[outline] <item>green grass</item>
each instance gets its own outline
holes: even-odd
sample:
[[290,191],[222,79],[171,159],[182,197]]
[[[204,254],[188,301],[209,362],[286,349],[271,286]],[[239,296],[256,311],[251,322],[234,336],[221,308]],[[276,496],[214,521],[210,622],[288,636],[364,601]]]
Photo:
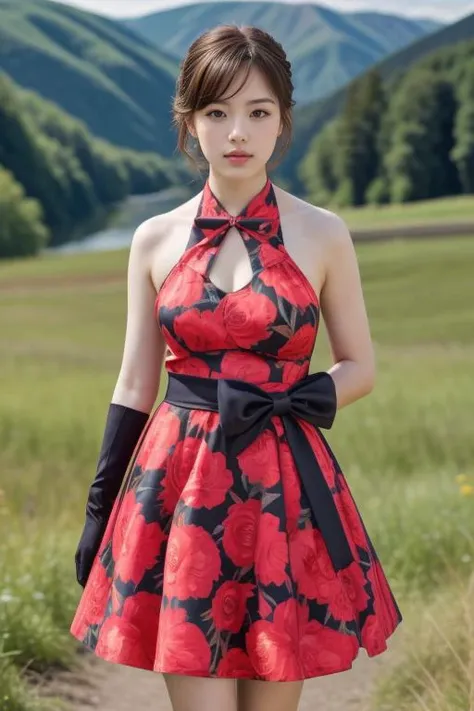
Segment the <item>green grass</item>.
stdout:
[[119,273],[125,278],[128,256],[128,251],[123,250],[104,253],[81,253],[73,256],[45,253],[33,260],[20,259],[0,261],[0,289],[2,294],[5,287],[11,286],[16,288],[19,282],[26,287],[24,280],[30,277],[33,288],[36,280],[40,280],[50,278],[52,283],[56,279],[67,277],[85,278],[106,276]]
[[344,218],[350,228],[356,230],[422,225],[437,225],[441,224],[452,225],[464,223],[474,223],[474,211],[472,194],[464,196],[448,197],[424,201],[418,201],[411,203],[375,206],[366,206],[358,208],[337,208],[337,212]]
[[[405,609],[404,644],[397,652],[395,662],[389,672],[380,677],[370,707],[372,711],[383,711],[395,709],[402,711],[466,711],[471,708],[474,697],[474,574],[466,585],[451,575],[429,602],[418,594]],[[474,557],[474,544],[471,553]]]
[[[71,665],[76,644],[67,632],[80,591],[75,580],[73,555],[82,526],[87,487],[93,476],[106,413],[119,370],[125,327],[127,252],[54,257],[0,264],[0,321],[3,327],[0,348],[0,441],[2,476],[0,507],[0,687],[10,698],[0,703],[2,711],[32,711],[41,706],[25,691],[19,671],[27,665],[40,671],[51,665]],[[474,476],[474,442],[472,435],[474,316],[471,306],[474,240],[459,237],[446,240],[398,241],[356,246],[377,359],[377,383],[371,395],[340,411],[328,438],[339,459],[403,612],[420,609],[419,595],[427,609],[446,593],[448,582],[455,578],[465,588],[472,566],[474,497],[459,487],[458,475]],[[376,711],[402,711],[407,700],[393,679],[384,685],[384,701]],[[331,365],[326,332],[322,326],[311,369],[326,369]],[[406,711],[446,711],[442,706],[406,706]],[[444,598],[446,605],[457,608],[459,597]],[[403,650],[406,624],[398,636]],[[447,662],[441,653],[435,660]]]

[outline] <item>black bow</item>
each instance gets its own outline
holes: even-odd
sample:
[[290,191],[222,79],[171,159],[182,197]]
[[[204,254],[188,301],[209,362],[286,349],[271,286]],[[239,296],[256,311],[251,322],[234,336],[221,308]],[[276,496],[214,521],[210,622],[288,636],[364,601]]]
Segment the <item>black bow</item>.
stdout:
[[334,381],[328,372],[322,371],[308,376],[296,383],[283,393],[265,391],[255,385],[243,381],[222,379],[218,380],[217,397],[222,429],[227,440],[228,451],[235,456],[251,443],[271,422],[272,416],[281,416],[287,439],[311,508],[325,542],[335,570],[340,570],[350,565],[354,560],[330,487],[306,435],[295,418],[301,418],[318,427],[329,429],[333,423],[337,409],[337,399]]
[[333,378],[326,372],[317,372],[296,383],[284,392],[267,392],[256,385],[238,380],[226,379],[218,380],[218,389],[217,393],[222,430],[229,439],[233,452],[237,454],[247,447],[268,425],[272,417],[276,415],[284,416],[289,415],[302,418],[319,427],[328,429],[332,426],[337,408],[336,390]]
[[228,229],[232,226],[234,226],[248,232],[258,232],[261,226],[262,225],[269,222],[268,218],[254,218],[236,216],[222,217],[197,217],[193,220],[196,226],[202,229],[207,229],[216,230],[225,227]]
[[322,371],[308,376],[296,383],[284,392],[268,392],[253,384],[239,380],[229,379],[217,379],[170,373],[166,401],[179,407],[206,409],[219,412],[221,427],[226,440],[226,450],[229,456],[236,456],[256,438],[267,427],[272,427],[271,417],[281,416],[287,440],[315,520],[321,532],[335,570],[340,570],[350,565],[354,560],[332,492],[317,457],[298,420],[303,419],[318,427],[329,429],[333,423],[337,408],[337,400],[334,380],[329,373]]

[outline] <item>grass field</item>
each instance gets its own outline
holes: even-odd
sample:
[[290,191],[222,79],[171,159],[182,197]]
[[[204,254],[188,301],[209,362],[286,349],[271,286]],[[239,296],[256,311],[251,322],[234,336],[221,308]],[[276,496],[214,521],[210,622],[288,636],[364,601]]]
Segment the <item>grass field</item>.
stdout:
[[[474,441],[472,434],[474,315],[472,307],[472,274],[474,270],[474,239],[458,237],[447,240],[395,241],[357,247],[378,367],[376,387],[369,396],[340,411],[328,438],[340,461],[407,622],[400,629],[400,659],[397,671],[380,685],[374,709],[388,711],[466,711],[472,675],[467,673],[473,638],[466,623],[470,614],[467,591],[474,555]],[[27,666],[40,670],[52,664],[72,664],[75,646],[67,631],[80,592],[75,579],[73,555],[82,526],[86,492],[94,471],[106,413],[119,370],[125,326],[127,252],[123,251],[0,264],[0,393],[0,440],[1,464],[0,511],[0,707],[4,711],[32,711],[41,708],[24,689],[18,670]],[[326,335],[322,327],[311,369],[326,369],[331,365]],[[436,695],[425,674],[439,676]]]
[[351,229],[366,230],[385,227],[389,228],[407,225],[433,225],[446,224],[451,225],[474,222],[474,208],[472,195],[467,195],[424,201],[417,201],[412,203],[375,206],[365,206],[361,208],[337,208],[337,212],[344,218]]

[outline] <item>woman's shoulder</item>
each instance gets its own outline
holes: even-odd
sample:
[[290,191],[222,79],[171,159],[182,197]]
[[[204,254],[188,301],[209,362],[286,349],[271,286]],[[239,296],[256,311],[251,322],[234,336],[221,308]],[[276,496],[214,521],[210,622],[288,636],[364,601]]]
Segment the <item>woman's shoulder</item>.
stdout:
[[140,223],[136,228],[133,237],[133,242],[137,243],[143,248],[153,248],[173,237],[177,229],[181,229],[191,223],[197,211],[202,192],[201,192],[168,211],[154,215]]
[[287,219],[290,221],[298,220],[304,232],[316,233],[325,237],[333,242],[338,241],[344,242],[351,238],[348,228],[343,218],[338,214],[332,210],[315,205],[275,185],[275,194],[282,219]]
[[154,215],[138,225],[133,235],[130,251],[131,258],[143,265],[143,269],[151,274],[157,292],[165,277],[179,260],[186,249],[190,234],[193,219],[197,211],[200,198],[200,193],[187,201],[166,212]]

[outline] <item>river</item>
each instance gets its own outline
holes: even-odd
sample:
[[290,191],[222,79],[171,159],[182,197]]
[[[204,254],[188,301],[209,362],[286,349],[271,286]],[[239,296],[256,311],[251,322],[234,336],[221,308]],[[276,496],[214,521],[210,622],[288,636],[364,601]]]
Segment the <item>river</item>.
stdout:
[[197,182],[190,187],[184,186],[175,186],[156,193],[128,197],[110,216],[107,227],[92,234],[84,236],[79,240],[43,250],[52,253],[80,253],[98,251],[106,251],[129,247],[136,227],[145,220],[155,215],[169,211],[188,199],[201,189]]

